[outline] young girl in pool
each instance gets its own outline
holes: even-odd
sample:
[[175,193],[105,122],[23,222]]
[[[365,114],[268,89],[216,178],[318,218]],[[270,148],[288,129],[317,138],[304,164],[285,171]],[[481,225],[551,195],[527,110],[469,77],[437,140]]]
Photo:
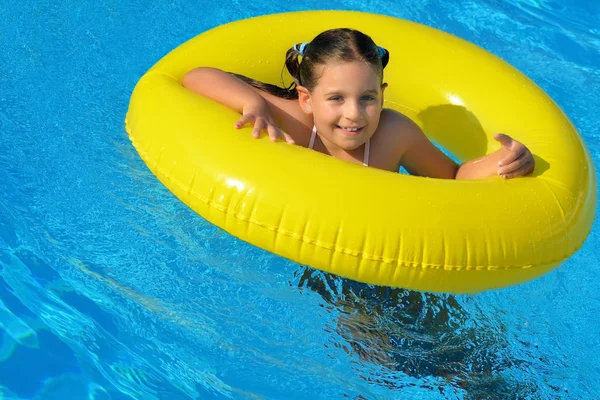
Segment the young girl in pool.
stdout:
[[383,82],[383,71],[389,60],[390,53],[375,44],[370,37],[358,31],[344,28],[325,31],[308,43],[297,44],[287,51],[285,65],[295,81],[289,88],[282,88],[212,68],[198,68],[186,73],[182,82],[184,87],[221,103],[241,113],[243,117],[234,125],[238,129],[249,123],[254,125],[253,136],[258,138],[261,131],[266,131],[273,142],[279,137],[291,144],[297,144],[351,162],[396,172],[401,165],[411,174],[425,177],[459,179],[480,179],[498,174],[506,179],[526,175],[534,170],[534,160],[529,150],[522,144],[504,134],[497,134],[493,137],[501,143],[501,148],[492,154],[466,162],[459,166],[430,142],[418,126],[407,117],[396,111],[383,108],[384,92],[388,84]]

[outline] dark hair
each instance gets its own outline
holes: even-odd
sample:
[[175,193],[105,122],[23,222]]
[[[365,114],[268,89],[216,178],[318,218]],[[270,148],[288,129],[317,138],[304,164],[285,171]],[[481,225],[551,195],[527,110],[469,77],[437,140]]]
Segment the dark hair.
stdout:
[[[389,60],[389,52],[377,46],[369,36],[359,31],[347,28],[338,28],[322,32],[303,48],[303,54],[300,54],[301,44],[297,44],[288,50],[286,56],[285,66],[294,80],[288,87],[281,87],[271,84],[261,82],[235,73],[230,73],[254,87],[284,99],[298,99],[297,85],[304,86],[310,91],[315,87],[318,81],[316,66],[325,64],[330,61],[364,61],[373,66],[383,81],[383,71]],[[299,62],[299,57],[303,58]]]

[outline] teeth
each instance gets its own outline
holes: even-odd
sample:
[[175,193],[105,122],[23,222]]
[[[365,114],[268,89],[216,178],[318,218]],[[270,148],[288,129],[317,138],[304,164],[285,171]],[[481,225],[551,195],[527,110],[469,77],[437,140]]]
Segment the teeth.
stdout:
[[353,132],[355,132],[359,130],[359,128],[348,128],[342,127],[342,129]]

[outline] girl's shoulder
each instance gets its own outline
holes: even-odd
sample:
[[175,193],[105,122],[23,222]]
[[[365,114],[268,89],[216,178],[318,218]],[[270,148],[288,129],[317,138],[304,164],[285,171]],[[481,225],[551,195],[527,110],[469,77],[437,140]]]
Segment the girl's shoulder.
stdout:
[[383,169],[397,172],[403,155],[412,145],[423,134],[420,128],[407,116],[397,111],[390,109],[383,109],[381,113],[379,124],[376,133],[372,138],[373,160],[376,167]]
[[384,108],[381,113],[380,122],[380,127],[386,130],[401,130],[407,132],[411,131],[415,129],[419,129],[417,125],[407,116],[397,111],[392,109]]
[[414,140],[423,135],[421,130],[416,123],[407,116],[395,110],[389,109],[383,109],[381,113],[380,119],[375,140],[383,142],[388,146],[392,147],[404,147],[411,143]]

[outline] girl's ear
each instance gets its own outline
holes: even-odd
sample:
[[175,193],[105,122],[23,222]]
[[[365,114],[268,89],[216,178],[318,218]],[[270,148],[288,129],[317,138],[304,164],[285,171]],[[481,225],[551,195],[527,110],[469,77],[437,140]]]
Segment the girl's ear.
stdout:
[[301,86],[297,86],[296,88],[298,92],[298,98],[299,104],[303,112],[308,115],[312,115],[312,106],[311,102],[310,93],[305,87]]
[[384,100],[384,92],[388,85],[387,83],[383,83],[381,86],[381,105],[383,108]]

